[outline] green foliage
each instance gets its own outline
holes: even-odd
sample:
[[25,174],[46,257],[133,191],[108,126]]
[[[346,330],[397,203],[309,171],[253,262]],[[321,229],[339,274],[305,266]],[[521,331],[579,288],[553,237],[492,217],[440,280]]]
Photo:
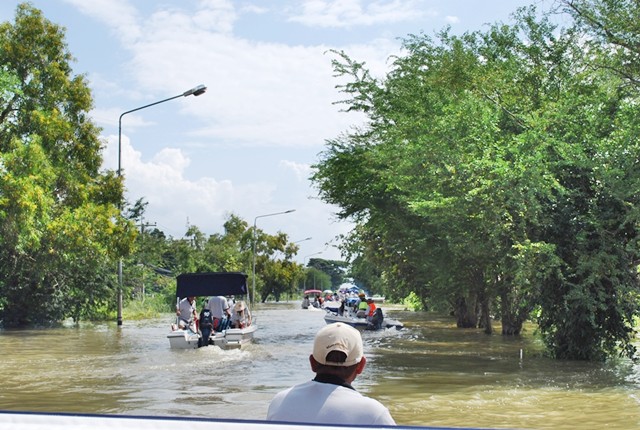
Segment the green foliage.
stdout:
[[[138,320],[142,319],[155,318],[163,314],[170,312],[175,306],[175,298],[173,299],[171,304],[169,306],[167,303],[166,297],[161,295],[149,295],[143,300],[131,300],[123,310],[123,319],[130,320]],[[172,296],[175,297],[175,286],[172,292]]]
[[[462,327],[482,327],[490,334],[493,315],[499,315],[503,334],[518,334],[534,308],[538,310],[540,330],[552,354],[559,358],[596,360],[616,354],[635,355],[633,321],[639,312],[637,266],[638,256],[639,172],[636,160],[640,157],[637,93],[628,83],[634,80],[627,63],[613,69],[603,49],[586,49],[585,43],[593,43],[576,28],[558,31],[545,17],[537,18],[534,7],[520,10],[513,26],[493,26],[487,31],[455,37],[444,31],[435,40],[423,35],[407,37],[404,44],[406,55],[394,59],[393,67],[384,80],[373,79],[363,65],[338,52],[333,66],[337,74],[351,81],[340,87],[348,98],[340,103],[367,115],[369,124],[329,141],[312,178],[324,201],[342,208],[340,215],[358,222],[343,250],[354,263],[353,272],[393,297],[419,296],[421,303],[448,304]],[[616,30],[633,33],[638,25],[625,20]],[[610,6],[606,22],[611,23],[616,11]],[[566,2],[588,7],[592,2]],[[638,35],[615,39],[614,44]]]
[[348,266],[346,262],[342,261],[319,259],[321,258],[310,258],[307,264],[307,267],[314,268],[323,273],[329,276],[329,282],[323,282],[327,289],[336,289],[346,281],[346,273]]
[[413,311],[418,311],[425,310],[422,301],[421,297],[419,297],[416,293],[412,292],[410,294],[403,299],[403,304],[409,309]]
[[63,29],[43,18],[41,12],[26,3],[17,7],[15,23],[0,23],[0,190],[0,319],[5,327],[45,323],[71,317],[75,319],[95,317],[113,304],[115,280],[114,268],[117,257],[129,252],[133,237],[126,222],[119,221],[117,206],[122,194],[121,182],[111,173],[98,173],[101,162],[99,131],[88,118],[88,111],[93,107],[90,93],[83,76],[73,76],[69,63],[72,58],[65,45]]

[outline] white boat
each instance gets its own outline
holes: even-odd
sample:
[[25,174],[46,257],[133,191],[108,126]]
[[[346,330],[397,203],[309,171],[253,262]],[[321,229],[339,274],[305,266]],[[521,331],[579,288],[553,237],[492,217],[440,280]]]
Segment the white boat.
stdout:
[[335,313],[339,313],[339,311],[343,304],[343,302],[339,300],[327,300],[322,303],[322,308],[329,312]]
[[[246,295],[248,291],[246,274],[239,272],[208,272],[206,273],[189,273],[178,275],[177,280],[176,299],[178,304],[182,298],[190,296],[200,297],[219,296],[241,296]],[[213,332],[205,342],[210,345],[218,346],[224,349],[239,348],[246,344],[251,342],[258,327],[253,317],[250,325],[244,328],[231,328],[218,332]],[[174,329],[167,335],[172,349],[197,349],[201,341],[201,334],[188,329]]]
[[342,316],[337,313],[329,311],[327,311],[324,317],[325,322],[329,324],[337,322],[341,322],[349,325],[359,330],[376,330],[394,328],[398,330],[402,329],[403,325],[400,321],[384,316],[381,309],[377,308],[378,317],[372,322],[369,321],[365,318],[357,317],[353,311],[349,308],[346,308]]
[[[342,430],[346,429],[373,430],[390,427],[374,425],[344,425],[272,422],[263,420],[208,418],[185,416],[163,416],[119,415],[68,413],[53,413],[8,411],[0,410],[0,428],[5,429],[35,430],[48,429],[83,430],[87,429],[98,430],[107,430],[116,428],[122,430],[174,430],[179,427],[184,427],[190,430],[208,430],[212,429],[221,430],[307,430],[311,428],[322,430]],[[428,430],[437,429],[433,427],[423,427],[413,425],[409,428],[416,430],[423,429]],[[401,430],[409,427],[402,426]]]

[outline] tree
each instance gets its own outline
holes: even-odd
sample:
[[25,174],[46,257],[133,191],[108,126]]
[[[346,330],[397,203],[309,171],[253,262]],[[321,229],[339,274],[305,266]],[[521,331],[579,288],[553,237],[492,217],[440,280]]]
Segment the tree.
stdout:
[[620,352],[633,357],[633,318],[638,315],[637,249],[637,194],[638,156],[637,127],[638,103],[624,80],[606,68],[592,69],[593,51],[586,50],[579,32],[572,28],[560,32],[545,18],[537,18],[533,7],[518,12],[515,26],[493,26],[487,31],[455,37],[443,30],[436,41],[423,35],[410,37],[404,42],[405,56],[396,58],[384,82],[372,78],[363,65],[338,52],[334,65],[337,74],[351,79],[343,86],[348,110],[362,110],[369,118],[368,125],[329,141],[313,177],[323,200],[340,207],[343,219],[349,217],[358,223],[348,251],[357,258],[361,273],[365,264],[373,265],[380,283],[393,294],[416,292],[423,295],[423,303],[449,304],[455,312],[459,327],[481,327],[491,333],[491,315],[500,314],[503,334],[518,334],[534,307],[539,309],[539,324],[550,353],[558,358],[597,359]]
[[83,76],[73,76],[70,64],[72,58],[65,45],[63,29],[45,19],[39,11],[27,4],[20,4],[16,11],[15,23],[0,24],[0,67],[2,71],[0,109],[0,280],[0,318],[6,327],[60,320],[72,316],[75,320],[115,306],[115,261],[130,251],[135,233],[131,225],[119,218],[118,203],[122,196],[122,184],[113,172],[101,173],[101,143],[98,130],[87,115],[92,106],[91,94]]
[[589,49],[593,50],[599,54],[592,56],[595,66],[617,73],[636,90],[640,89],[640,22],[638,18],[640,14],[640,4],[633,0],[561,0],[566,10],[575,20],[580,30],[584,30]]

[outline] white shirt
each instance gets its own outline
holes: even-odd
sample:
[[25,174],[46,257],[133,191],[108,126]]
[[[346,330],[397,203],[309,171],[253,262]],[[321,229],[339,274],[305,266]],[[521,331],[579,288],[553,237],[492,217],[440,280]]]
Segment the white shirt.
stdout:
[[209,299],[208,304],[208,308],[210,309],[213,318],[221,319],[227,316],[227,314],[225,311],[229,309],[229,306],[227,300],[224,296],[214,296]]
[[183,298],[179,303],[180,318],[187,322],[191,322],[193,319],[193,314],[195,311],[195,299],[193,304],[188,301],[188,298]]
[[280,392],[275,396],[269,406],[267,417],[267,421],[279,421],[305,423],[358,425],[396,425],[387,408],[376,400],[365,396],[354,390],[338,385],[313,381],[309,381]]

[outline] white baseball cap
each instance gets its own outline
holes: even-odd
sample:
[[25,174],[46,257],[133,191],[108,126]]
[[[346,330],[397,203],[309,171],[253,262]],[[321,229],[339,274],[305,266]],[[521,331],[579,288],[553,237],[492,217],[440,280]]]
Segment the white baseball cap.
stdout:
[[[314,339],[313,356],[318,363],[323,365],[347,367],[354,365],[360,362],[363,356],[363,345],[361,335],[359,331],[351,326],[341,323],[332,323],[319,330]],[[326,358],[331,351],[340,351],[346,354],[346,358],[344,362],[335,362],[327,361]]]

